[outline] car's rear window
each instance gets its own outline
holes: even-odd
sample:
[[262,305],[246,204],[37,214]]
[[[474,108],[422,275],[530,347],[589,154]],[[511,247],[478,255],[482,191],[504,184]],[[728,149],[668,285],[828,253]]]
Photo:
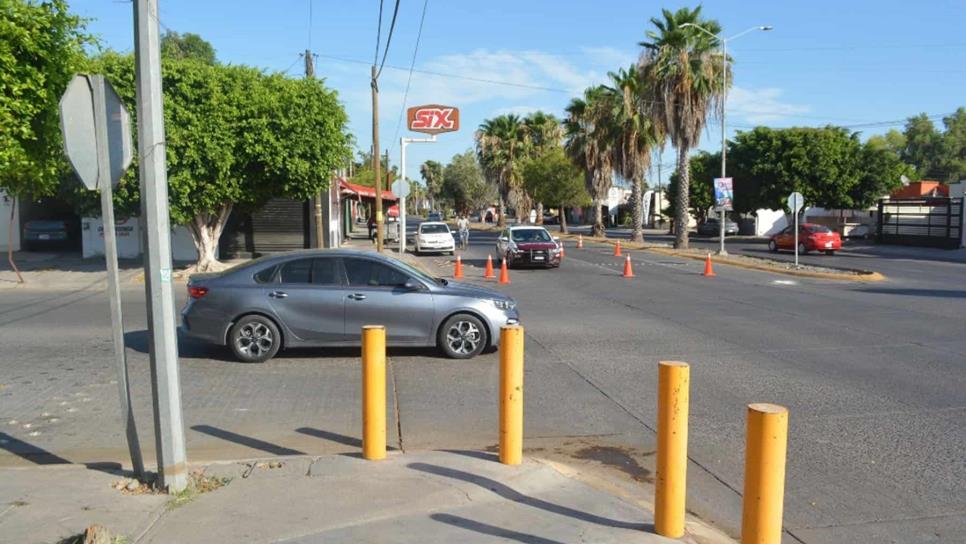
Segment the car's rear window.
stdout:
[[544,229],[516,229],[511,231],[511,235],[514,242],[548,242],[552,240],[549,234]]
[[277,265],[273,265],[257,272],[253,277],[257,283],[270,283],[274,282]]
[[448,226],[440,224],[436,225],[421,225],[420,232],[426,234],[445,234],[449,232]]
[[830,233],[833,231],[827,227],[820,225],[810,225],[805,227],[805,231],[812,233]]

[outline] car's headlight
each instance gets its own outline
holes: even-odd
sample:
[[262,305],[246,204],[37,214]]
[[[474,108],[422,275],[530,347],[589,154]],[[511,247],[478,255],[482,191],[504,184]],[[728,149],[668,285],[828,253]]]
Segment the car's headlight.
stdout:
[[497,299],[490,299],[490,303],[494,305],[497,308],[503,310],[510,310],[514,309],[516,305],[515,301],[511,300]]

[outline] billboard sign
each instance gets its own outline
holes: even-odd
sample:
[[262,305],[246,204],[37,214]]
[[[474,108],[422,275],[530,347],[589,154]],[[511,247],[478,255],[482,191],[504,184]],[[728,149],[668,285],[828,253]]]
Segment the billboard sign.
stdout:
[[733,179],[729,177],[730,178],[714,178],[714,185],[715,207],[718,210],[731,210],[733,206]]
[[459,129],[459,108],[435,104],[407,108],[407,126],[410,131],[433,134],[456,131]]

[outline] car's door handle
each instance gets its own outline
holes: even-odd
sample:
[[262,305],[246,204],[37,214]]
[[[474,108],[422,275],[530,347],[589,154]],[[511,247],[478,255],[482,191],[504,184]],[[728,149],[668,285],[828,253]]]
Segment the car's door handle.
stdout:
[[359,293],[354,293],[356,294],[352,294],[348,295],[349,300],[350,299],[359,301],[367,299],[366,295]]
[[283,298],[287,298],[288,294],[286,292],[278,291],[273,291],[269,293],[269,297],[282,299]]

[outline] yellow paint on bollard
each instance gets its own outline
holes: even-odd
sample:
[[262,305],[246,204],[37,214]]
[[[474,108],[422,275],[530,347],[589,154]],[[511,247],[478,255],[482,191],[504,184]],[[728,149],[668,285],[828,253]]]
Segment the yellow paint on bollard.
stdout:
[[499,461],[504,464],[513,465],[522,463],[523,425],[524,330],[522,326],[502,326],[499,349],[500,353],[500,396],[499,413],[500,417],[499,452]]
[[660,361],[659,366],[657,425],[657,442],[655,502],[655,530],[658,535],[673,538],[681,538],[684,534],[685,522],[689,396],[689,366],[686,362],[670,361]]
[[363,458],[369,460],[380,460],[386,458],[386,382],[385,327],[380,325],[367,325],[362,327],[362,375],[363,419]]
[[761,403],[748,405],[744,487],[741,544],[780,544],[782,537],[783,501],[787,444],[788,410],[784,407],[772,404]]

